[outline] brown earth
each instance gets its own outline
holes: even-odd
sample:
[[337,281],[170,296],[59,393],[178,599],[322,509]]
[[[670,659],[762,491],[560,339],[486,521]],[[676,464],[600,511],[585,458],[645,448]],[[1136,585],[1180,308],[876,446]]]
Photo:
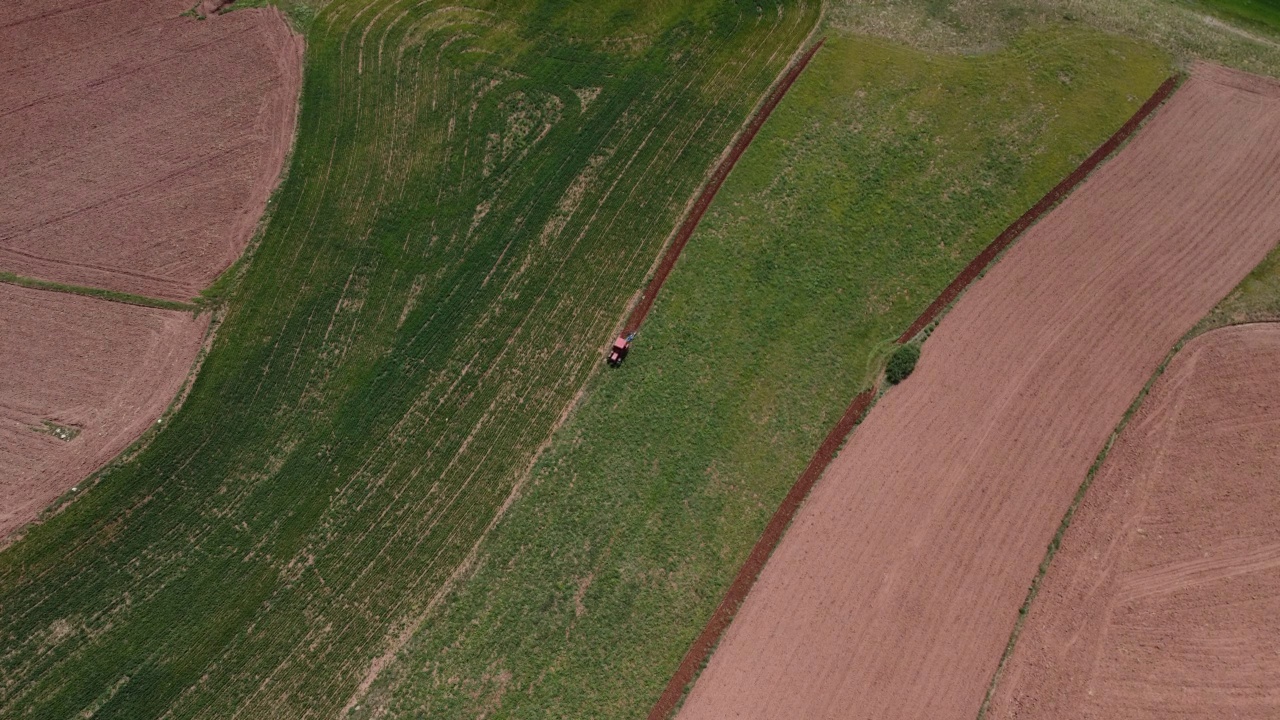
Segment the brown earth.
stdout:
[[[201,344],[209,316],[196,319],[191,314],[108,302],[84,297],[0,284],[0,538],[35,518],[45,506],[117,455],[158,419],[183,384]],[[51,434],[45,421],[81,431],[73,440],[64,441]]]
[[247,9],[199,20],[179,15],[193,5],[191,0],[27,0],[0,4],[0,184],[0,269],[43,279],[177,300],[193,298],[243,252],[279,176],[293,136],[303,46],[276,9]]
[[1179,718],[1280,718],[1280,476],[1280,325],[1247,325],[1215,331],[1194,339],[1175,357],[1109,455],[1083,502],[1047,575],[993,701],[989,718],[1105,718],[1119,720]]
[[1125,410],[1170,347],[1280,240],[1280,86],[1234,72],[1201,65],[1129,145],[1035,227],[959,300],[928,341],[914,375],[882,398],[823,477],[770,561],[681,710],[682,718],[974,718],[1044,551],[1088,467]]

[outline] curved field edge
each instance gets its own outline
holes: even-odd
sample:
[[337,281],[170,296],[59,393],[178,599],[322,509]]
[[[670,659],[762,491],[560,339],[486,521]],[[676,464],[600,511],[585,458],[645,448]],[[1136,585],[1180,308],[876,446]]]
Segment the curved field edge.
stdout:
[[1187,340],[1145,399],[1132,424],[1120,435],[1079,510],[1029,615],[1030,619],[988,711],[991,717],[1084,715],[1084,705],[1105,706],[1114,717],[1200,716],[1274,717],[1279,703],[1271,692],[1275,673],[1266,660],[1275,656],[1276,563],[1261,560],[1275,544],[1274,510],[1280,503],[1273,475],[1277,401],[1274,377],[1280,366],[1280,324],[1261,322],[1216,327]]
[[[143,304],[180,310],[242,252],[279,181],[295,128],[303,45],[274,7],[207,23],[180,16],[181,5],[171,1],[111,9],[99,4],[33,3],[7,31],[29,57],[14,68],[15,110],[24,137],[13,149],[14,173],[2,253],[7,271],[43,281],[46,288],[133,302],[146,298],[168,300]],[[221,81],[196,93],[190,89],[210,73]],[[215,121],[192,121],[216,113]]]
[[1153,387],[1182,348],[1194,338],[1220,328],[1257,323],[1280,323],[1280,246],[1271,251],[1261,263],[1171,348],[1129,406],[1093,462],[1065,513],[1051,541],[1032,581],[1009,641],[990,684],[978,715],[978,720],[985,720],[1003,672],[1016,650],[1017,643],[1032,605],[1080,505],[1118,438],[1141,407]]
[[1078,28],[1049,26],[1025,34],[1002,53],[975,58],[928,55],[877,40],[833,35],[787,95],[729,178],[677,265],[625,365],[592,379],[585,398],[538,463],[524,492],[481,546],[472,575],[456,588],[372,688],[353,716],[469,715],[635,717],[654,702],[812,450],[858,390],[874,383],[894,338],[989,240],[1054,185],[1129,117],[1171,70],[1166,56],[1148,46]]
[[[986,272],[1012,244],[1070,193],[1095,169],[1117,151],[1176,88],[1181,78],[1171,75],[1123,125],[1066,177],[977,254],[901,334],[896,341],[898,346],[888,360],[883,381],[857,394],[823,441],[774,514],[704,629],[695,641],[649,714],[650,720],[662,720],[680,705],[726,630],[814,484],[825,471],[853,430],[888,387],[901,381],[910,374],[919,356],[919,349],[930,332],[971,284]],[[900,350],[913,350],[915,354],[904,374],[894,378],[894,361]]]
[[[20,286],[92,297],[108,301],[200,314],[210,313],[209,324],[183,383],[153,427],[148,428],[118,454],[53,501],[29,522],[0,538],[0,552],[23,537],[31,528],[61,512],[116,467],[132,461],[167,424],[180,408],[192,389],[195,380],[225,318],[228,300],[243,279],[245,272],[270,225],[282,189],[288,176],[297,137],[295,126],[290,146],[285,154],[282,170],[243,253],[191,302],[186,303],[134,295],[93,287],[72,286],[1,272],[0,281]],[[300,113],[295,110],[294,120]]]
[[579,8],[532,1],[465,8],[420,2],[332,3],[311,21],[302,109],[292,168],[276,210],[187,401],[162,433],[134,459],[110,470],[92,491],[0,555],[0,715],[118,717],[300,716],[338,712],[385,645],[423,608],[500,506],[541,442],[600,358],[598,350],[707,167],[816,19],[817,5],[698,2],[666,5],[640,19],[607,2]]

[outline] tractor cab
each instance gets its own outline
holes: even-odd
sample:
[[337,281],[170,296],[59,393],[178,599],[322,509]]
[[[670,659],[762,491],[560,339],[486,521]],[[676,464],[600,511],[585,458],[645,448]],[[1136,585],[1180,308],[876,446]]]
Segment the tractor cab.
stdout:
[[632,335],[622,336],[620,334],[613,344],[607,356],[607,362],[612,367],[618,367],[625,358],[629,350]]

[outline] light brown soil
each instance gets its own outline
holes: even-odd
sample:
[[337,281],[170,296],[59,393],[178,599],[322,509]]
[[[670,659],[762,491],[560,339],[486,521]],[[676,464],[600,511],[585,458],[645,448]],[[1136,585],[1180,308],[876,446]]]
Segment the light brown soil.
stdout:
[[[186,313],[133,306],[71,295],[0,284],[0,538],[35,518],[44,507],[117,455],[156,421],[180,389],[200,347],[209,316],[197,319]],[[46,420],[82,431],[68,443],[42,431]]]
[[823,477],[766,567],[682,709],[681,718],[839,718],[974,719],[1047,544],[1093,459],[1127,407],[1171,346],[1280,240],[1280,88],[1225,70],[1202,66],[1125,148],[1007,252],[1003,260],[965,294],[927,342],[915,374],[882,398]]
[[1116,444],[1086,496],[1045,579],[993,702],[990,718],[1102,718],[1121,720],[1180,718],[1280,718],[1280,476],[1280,325],[1251,325],[1219,330],[1194,339],[1177,355]]
[[192,5],[191,0],[109,0],[87,3],[76,0],[31,0],[0,5],[0,126],[0,269],[43,279],[178,300],[191,299],[242,253],[279,177],[294,129],[303,45],[276,10],[241,10],[200,20],[178,16]]

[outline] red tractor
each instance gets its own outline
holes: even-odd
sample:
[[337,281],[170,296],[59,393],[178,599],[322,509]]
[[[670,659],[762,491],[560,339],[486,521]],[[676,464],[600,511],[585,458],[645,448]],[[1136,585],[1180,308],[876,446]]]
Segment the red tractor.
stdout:
[[612,367],[618,367],[625,358],[628,353],[634,334],[628,335],[620,335],[613,344],[607,356],[607,363]]

